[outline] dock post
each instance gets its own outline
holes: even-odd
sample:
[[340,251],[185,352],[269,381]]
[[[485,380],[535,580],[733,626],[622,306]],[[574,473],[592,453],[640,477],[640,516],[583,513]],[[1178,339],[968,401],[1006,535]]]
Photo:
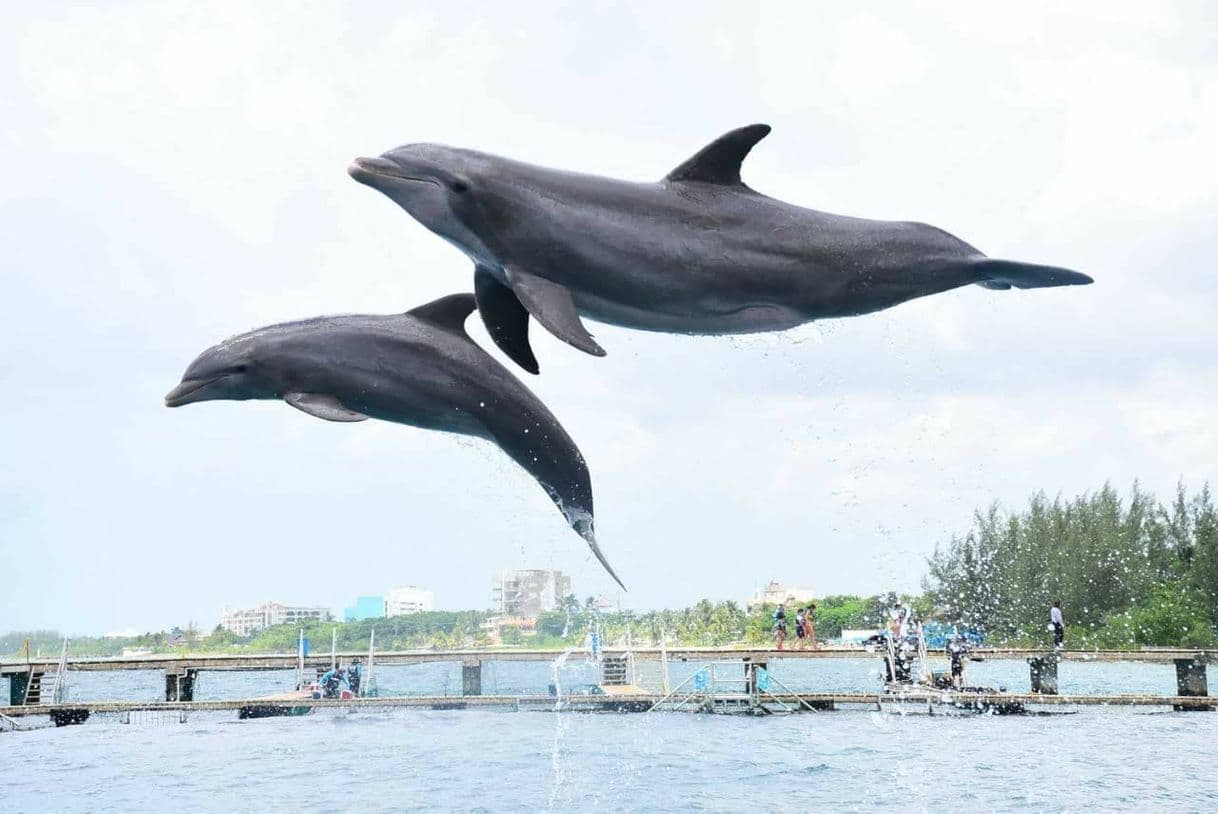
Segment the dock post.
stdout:
[[170,668],[165,670],[165,701],[193,701],[193,692],[197,676],[198,670],[191,668]]
[[14,673],[10,674],[9,701],[9,706],[20,706],[25,704],[26,691],[31,675],[30,671],[25,673]]
[[481,681],[481,660],[466,660],[462,662],[462,695],[469,696],[478,696],[482,694]]
[[[1191,659],[1174,659],[1177,683],[1177,692],[1178,696],[1199,697],[1208,696],[1206,662],[1203,655],[1199,654]],[[1211,709],[1213,707],[1175,706],[1175,711]]]
[[768,663],[764,661],[753,661],[746,659],[744,664],[746,676],[746,692],[751,697],[756,698],[760,689],[757,682],[758,674],[758,670],[766,670],[768,667]]
[[1050,653],[1040,656],[1032,657],[1027,659],[1030,669],[1031,692],[1038,694],[1058,694],[1058,666],[1059,658],[1056,653]]

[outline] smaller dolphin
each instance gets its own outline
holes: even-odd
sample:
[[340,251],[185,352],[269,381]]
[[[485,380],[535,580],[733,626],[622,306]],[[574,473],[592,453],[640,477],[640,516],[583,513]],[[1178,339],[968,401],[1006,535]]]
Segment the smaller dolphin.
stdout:
[[1089,284],[1091,277],[1069,269],[992,258],[945,231],[922,223],[871,220],[809,209],[764,196],[743,183],[740,169],[745,156],[771,129],[759,124],[736,129],[718,138],[656,182],[638,183],[550,169],[475,151],[431,144],[407,144],[375,158],[357,158],[348,171],[353,178],[385,194],[422,224],[463,251],[472,261],[478,309],[494,342],[519,365],[535,374],[539,368],[527,335],[530,316],[564,342],[595,356],[606,354],[583,325],[581,317],[641,330],[710,335],[785,330],[812,320],[860,315],[970,284],[996,290]]
[[203,352],[187,369],[180,384],[165,396],[166,406],[173,407],[209,400],[280,399],[299,410],[327,421],[352,422],[375,418],[418,427],[478,437],[494,442],[538,481],[575,531],[586,540],[594,555],[618,584],[624,586],[601,552],[594,535],[593,498],[588,468],[580,451],[551,412],[517,379],[469,338],[462,326],[476,305],[473,294],[454,294],[398,315],[345,315],[321,317],[271,326],[233,337]]

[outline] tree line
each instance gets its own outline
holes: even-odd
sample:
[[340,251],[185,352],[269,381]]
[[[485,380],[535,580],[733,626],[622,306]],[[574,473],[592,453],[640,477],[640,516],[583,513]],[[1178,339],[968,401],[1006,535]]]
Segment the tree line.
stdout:
[[1191,495],[1181,482],[1171,502],[1162,503],[1135,483],[1125,499],[1110,485],[1069,500],[1036,492],[1022,510],[1005,512],[996,504],[975,514],[970,530],[934,552],[924,579],[925,601],[940,616],[985,631],[991,640],[1014,644],[1044,642],[1051,603],[1060,600],[1067,625],[1067,641],[1070,646],[1127,648],[1145,645],[1212,646],[1218,643],[1218,517],[1208,483]]
[[[815,627],[820,641],[838,637],[843,629],[877,629],[899,597],[922,616],[984,631],[990,644],[1044,645],[1049,609],[1054,600],[1062,603],[1069,647],[1127,648],[1150,645],[1218,647],[1218,516],[1208,484],[1192,495],[1180,484],[1172,500],[1164,504],[1135,484],[1125,499],[1111,486],[1070,499],[1035,493],[1021,511],[1004,511],[997,503],[975,513],[970,530],[937,548],[927,562],[923,596],[871,595],[834,595],[816,601]],[[504,644],[538,647],[582,646],[591,630],[598,629],[605,645],[685,646],[762,645],[773,641],[772,605],[743,606],[735,602],[704,599],[687,608],[644,611],[597,611],[591,598],[583,603],[568,595],[557,610],[540,614],[534,636],[510,628],[502,631]],[[378,649],[451,648],[490,645],[486,610],[428,612],[351,622],[309,621],[302,626],[314,652],[328,649],[335,630],[340,651],[364,650],[375,627]],[[195,652],[294,652],[302,625],[281,625],[241,638],[219,627],[204,636],[190,625],[183,631],[151,632],[128,638],[74,637],[70,649],[74,655],[115,655],[127,647],[146,647],[163,653],[181,646]],[[57,656],[62,636],[54,630],[16,631],[0,637],[0,654],[18,655],[29,638],[32,652]]]

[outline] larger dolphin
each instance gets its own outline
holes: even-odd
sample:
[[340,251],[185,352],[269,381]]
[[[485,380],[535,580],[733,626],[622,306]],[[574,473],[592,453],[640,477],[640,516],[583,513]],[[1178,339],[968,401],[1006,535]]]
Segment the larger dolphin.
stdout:
[[328,421],[351,422],[372,418],[483,438],[496,444],[540,483],[572,528],[586,540],[593,553],[618,584],[622,584],[598,546],[594,533],[593,498],[588,469],[578,448],[549,410],[517,379],[467,336],[462,325],[475,306],[473,294],[451,295],[399,315],[348,315],[321,317],[262,328],[225,341],[205,351],[189,365],[181,382],[164,399],[169,408],[209,400],[280,399],[303,412]]
[[1067,269],[993,259],[941,229],[919,223],[868,220],[806,209],[761,195],[740,181],[741,161],[771,127],[758,123],[729,132],[688,159],[658,182],[636,183],[550,169],[469,150],[429,144],[404,145],[377,158],[357,158],[348,171],[357,180],[383,192],[429,229],[461,248],[475,264],[475,289],[479,311],[494,341],[521,366],[535,374],[539,368],[526,336],[529,314],[560,339],[595,356],[605,353],[580,322],[580,315],[611,324],[647,330],[701,334],[729,334],[788,329],[813,319],[859,315],[972,283],[993,289],[1050,287],[1091,283],[1091,277]]

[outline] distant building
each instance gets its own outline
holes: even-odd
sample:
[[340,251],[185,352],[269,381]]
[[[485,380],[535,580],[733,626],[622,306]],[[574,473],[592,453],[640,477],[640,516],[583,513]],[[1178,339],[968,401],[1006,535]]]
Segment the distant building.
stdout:
[[816,597],[812,589],[784,585],[776,580],[771,580],[764,588],[756,593],[745,603],[747,609],[766,604],[798,604],[812,601]]
[[223,609],[220,626],[239,636],[247,636],[264,628],[282,624],[290,624],[310,620],[329,620],[331,616],[330,609],[322,607],[310,607],[288,606],[278,603],[268,602],[253,608],[245,609]]
[[572,593],[571,578],[556,570],[518,570],[501,573],[492,588],[492,608],[495,613],[502,616],[536,618],[540,613],[560,608],[564,597]]
[[383,596],[358,596],[353,607],[344,608],[343,617],[346,622],[377,618],[383,618],[386,614],[386,602]]
[[493,645],[503,645],[503,630],[514,629],[520,631],[522,636],[534,636],[537,632],[537,619],[532,617],[493,616],[487,619],[479,626],[489,637]]
[[434,610],[434,592],[414,586],[405,586],[389,590],[385,600],[385,615],[390,617],[430,611]]

